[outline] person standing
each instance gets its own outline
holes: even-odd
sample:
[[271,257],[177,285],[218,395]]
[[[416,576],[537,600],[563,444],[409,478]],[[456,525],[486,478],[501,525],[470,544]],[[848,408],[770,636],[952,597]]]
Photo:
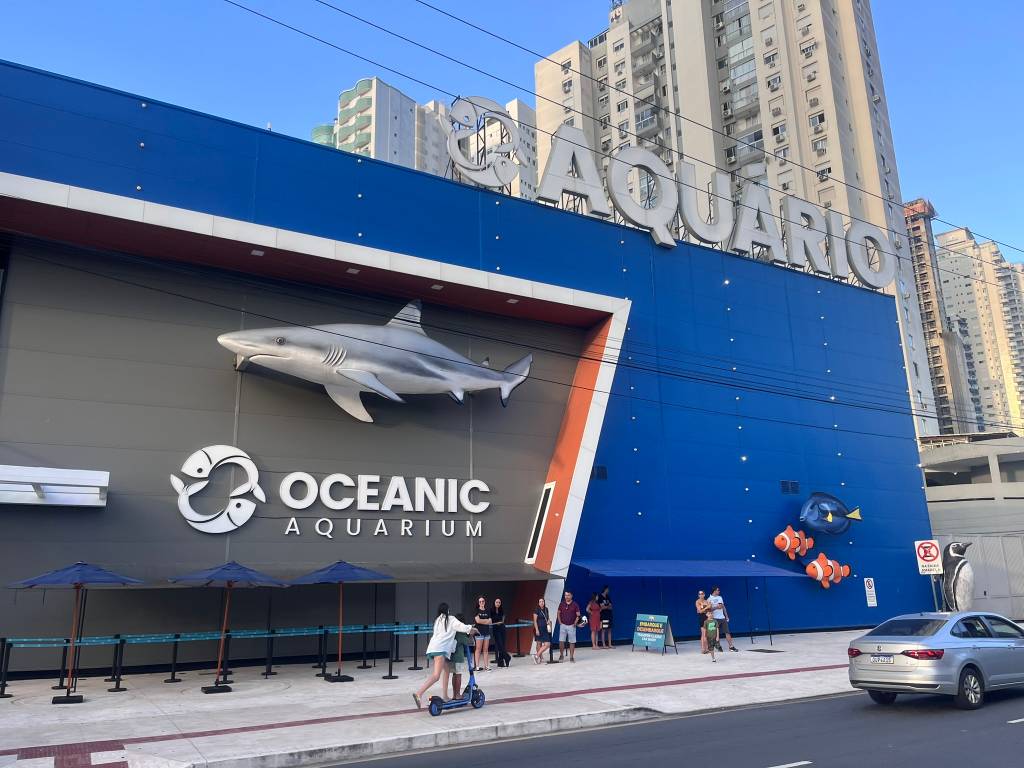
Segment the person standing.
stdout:
[[600,619],[600,625],[605,647],[610,649],[612,645],[613,608],[609,586],[605,585],[601,591],[599,598],[599,603],[601,608]]
[[719,639],[719,627],[711,609],[708,609],[704,617],[704,623],[702,627],[702,634],[706,639],[710,655],[713,663],[717,661],[715,657],[716,648],[720,650]]
[[491,614],[484,596],[479,596],[477,603],[477,607],[474,618],[474,625],[478,632],[476,640],[474,666],[476,670],[481,671],[490,670],[489,646],[491,637],[492,627]]
[[417,708],[422,708],[421,698],[430,687],[443,678],[442,689],[443,697],[447,699],[448,663],[455,649],[456,634],[460,632],[471,634],[476,632],[474,627],[450,616],[448,603],[441,603],[438,608],[438,614],[435,620],[431,639],[426,650],[427,665],[430,672],[428,679],[413,695]]
[[500,668],[509,666],[511,657],[506,650],[506,622],[502,598],[495,598],[491,611],[492,626],[492,638],[494,646],[496,665]]
[[534,655],[534,659],[537,664],[543,663],[543,655],[550,648],[552,639],[551,634],[551,625],[549,611],[546,605],[546,600],[542,597],[538,601],[538,607],[535,609],[533,618],[536,649]]
[[593,593],[591,598],[586,607],[589,625],[591,631],[592,647],[599,650],[602,647],[601,642],[601,610],[599,600],[599,593]]
[[698,616],[698,620],[701,643],[701,648],[702,654],[708,654],[708,641],[706,631],[706,614],[710,608],[710,604],[706,598],[704,590],[699,590],[697,598],[695,602],[695,609]]
[[738,650],[734,645],[729,626],[729,616],[727,608],[722,597],[718,586],[714,586],[711,595],[708,599],[713,611],[713,616],[717,623],[718,635],[719,641],[717,644],[718,650],[721,650],[720,639],[723,634],[727,641],[730,651],[738,652]]
[[566,591],[564,595],[564,599],[559,605],[558,609],[560,662],[564,659],[565,647],[567,642],[569,646],[569,661],[574,664],[574,655],[576,643],[576,624],[581,615],[580,606],[574,601],[572,592]]

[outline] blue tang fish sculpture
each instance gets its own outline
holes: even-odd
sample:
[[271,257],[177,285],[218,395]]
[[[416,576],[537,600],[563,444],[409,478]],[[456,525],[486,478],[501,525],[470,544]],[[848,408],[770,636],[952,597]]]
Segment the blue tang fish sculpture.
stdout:
[[807,499],[802,508],[799,518],[800,523],[814,531],[834,535],[844,534],[849,528],[853,520],[862,521],[859,507],[850,511],[841,500],[829,494],[821,492],[815,492]]

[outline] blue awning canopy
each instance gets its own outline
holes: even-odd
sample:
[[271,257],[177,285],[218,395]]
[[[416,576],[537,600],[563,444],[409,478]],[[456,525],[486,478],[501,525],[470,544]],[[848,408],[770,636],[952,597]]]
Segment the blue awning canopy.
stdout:
[[572,561],[574,565],[585,569],[594,574],[607,577],[655,577],[700,578],[791,577],[806,578],[805,573],[798,571],[792,571],[751,561],[737,560],[657,560],[635,559],[585,559]]

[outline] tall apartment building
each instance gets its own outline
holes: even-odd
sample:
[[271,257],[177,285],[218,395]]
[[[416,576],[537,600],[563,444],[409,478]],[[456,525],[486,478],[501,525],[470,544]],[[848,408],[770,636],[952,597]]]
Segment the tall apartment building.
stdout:
[[923,326],[923,340],[927,350],[929,372],[935,396],[935,407],[940,434],[957,434],[977,432],[984,424],[975,366],[972,359],[970,372],[967,357],[968,348],[960,335],[958,323],[948,313],[943,296],[932,222],[936,215],[935,209],[927,199],[917,199],[904,206],[916,286]]
[[[313,142],[443,176],[450,172],[447,138],[448,105],[436,100],[420,106],[405,94],[376,77],[360,79],[352,88],[340,93],[336,119],[331,123],[314,127],[311,136]],[[533,108],[516,98],[505,107],[510,115],[520,125],[521,143],[516,155],[521,171],[512,184],[511,194],[529,199],[534,199],[537,185],[537,153],[536,118]],[[501,140],[500,127],[492,120],[467,143],[469,153],[483,153]]]
[[[939,432],[901,200],[901,195],[869,2],[863,0],[613,0],[607,29],[585,43],[575,41],[535,64],[540,168],[545,168],[550,134],[563,122],[581,126],[601,162],[601,154],[630,143],[658,152],[674,172],[681,151],[696,168],[696,186],[705,189],[715,168],[731,173],[736,198],[745,178],[766,184],[776,211],[783,195],[794,195],[887,230],[900,262],[892,288],[898,308],[908,386],[919,436]],[[641,199],[652,180],[645,173],[634,191]]]
[[996,243],[978,243],[969,229],[959,228],[935,236],[940,247],[937,256],[943,299],[948,313],[958,321],[971,345],[974,373],[981,409],[980,431],[1018,431],[1024,428],[1024,266],[1006,262]]

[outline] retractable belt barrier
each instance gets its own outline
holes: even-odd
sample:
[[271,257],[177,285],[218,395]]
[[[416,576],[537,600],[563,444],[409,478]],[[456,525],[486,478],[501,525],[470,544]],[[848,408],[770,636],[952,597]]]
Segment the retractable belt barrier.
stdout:
[[[416,671],[423,669],[419,664],[419,636],[432,634],[433,621],[414,623],[400,623],[332,625],[262,629],[228,630],[225,637],[228,644],[231,640],[266,639],[266,654],[264,678],[276,674],[272,669],[275,641],[285,638],[300,637],[317,637],[317,676],[322,677],[326,671],[328,639],[331,635],[363,635],[362,664],[358,669],[368,669],[366,643],[367,635],[386,633],[390,636],[388,653],[389,663],[388,673],[383,679],[397,679],[393,665],[402,661],[398,654],[400,637],[413,637],[413,664],[407,670]],[[113,647],[110,676],[104,680],[115,683],[110,692],[123,692],[124,657],[126,646],[166,644],[171,646],[170,675],[164,683],[177,683],[183,681],[177,674],[179,648],[181,643],[219,641],[222,635],[219,631],[131,634],[76,638],[75,648]],[[62,659],[58,687],[62,687],[70,642],[69,638],[39,637],[0,638],[0,698],[8,698],[8,672],[12,653],[15,648],[34,649],[62,649]],[[517,629],[532,626],[529,622],[522,621],[506,625],[506,629]],[[517,630],[517,656],[521,656],[519,634]]]

